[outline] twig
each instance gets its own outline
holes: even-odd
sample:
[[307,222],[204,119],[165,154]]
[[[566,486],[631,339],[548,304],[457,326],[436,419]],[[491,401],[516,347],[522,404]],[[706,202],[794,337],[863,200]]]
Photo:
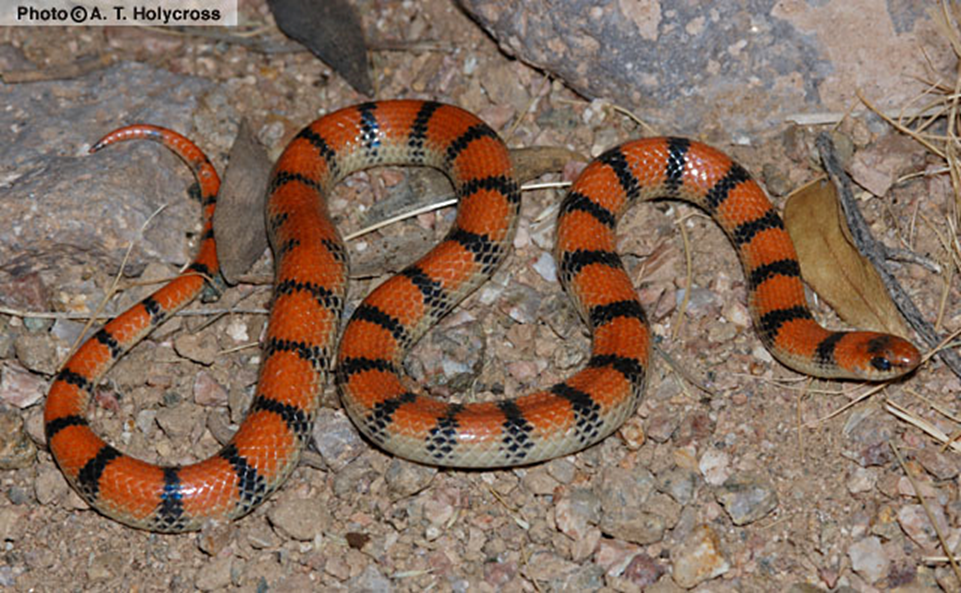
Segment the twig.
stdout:
[[[926,320],[906,292],[887,268],[885,260],[885,250],[872,235],[854,200],[850,180],[837,158],[831,138],[826,134],[819,134],[816,143],[824,168],[835,187],[856,247],[876,268],[884,284],[896,305],[911,326],[930,348],[941,344],[942,338]],[[957,376],[961,377],[961,357],[951,350],[941,350],[937,355]]]

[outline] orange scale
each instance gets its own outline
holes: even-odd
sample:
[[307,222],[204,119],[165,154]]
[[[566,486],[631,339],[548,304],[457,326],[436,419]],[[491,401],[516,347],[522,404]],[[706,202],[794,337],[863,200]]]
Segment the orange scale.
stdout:
[[723,229],[732,230],[742,224],[758,220],[768,213],[773,207],[766,196],[757,184],[753,180],[739,184],[730,190],[727,198],[719,206],[717,210],[717,220]]
[[123,456],[112,461],[104,468],[99,481],[98,497],[118,513],[137,520],[144,520],[153,515],[162,502],[161,495],[164,489],[164,469],[127,456]]
[[530,394],[518,399],[516,403],[523,415],[525,420],[534,427],[533,436],[551,435],[557,432],[563,433],[574,424],[575,418],[572,407],[569,401],[549,392],[541,391]]
[[500,241],[508,230],[507,222],[511,215],[511,208],[506,197],[496,190],[481,190],[461,200],[458,207],[457,225],[464,230],[476,234],[485,235],[493,241]]
[[592,399],[604,409],[609,409],[619,404],[631,394],[631,383],[618,371],[609,367],[599,367],[595,368],[586,368],[569,379],[566,384],[590,395]]
[[587,197],[593,202],[617,215],[625,207],[626,197],[619,179],[614,171],[609,167],[595,160],[585,168],[572,187],[570,191],[579,193]]
[[793,245],[786,230],[777,228],[770,228],[756,234],[749,243],[741,246],[740,255],[747,269],[754,269],[763,264],[784,259],[797,259]]
[[815,357],[817,347],[830,333],[811,319],[798,319],[784,323],[780,327],[775,340],[777,347],[793,355],[808,358]]
[[83,467],[96,456],[105,445],[104,441],[98,437],[87,426],[67,426],[59,431],[48,445],[63,471],[75,479]]
[[772,310],[783,309],[795,306],[806,307],[806,300],[801,280],[797,277],[778,275],[769,278],[758,286],[751,296],[752,302],[758,315],[762,316]]
[[381,285],[365,299],[365,302],[373,306],[384,313],[397,320],[406,327],[412,327],[422,318],[425,312],[424,295],[408,276],[397,275],[393,277]]
[[96,340],[87,340],[69,360],[65,370],[68,370],[89,380],[99,374],[105,365],[111,361],[109,350],[105,345]]
[[707,145],[697,142],[691,142],[687,151],[682,190],[697,196],[703,196],[721,180],[727,175],[733,163],[727,155]]
[[296,352],[278,351],[271,356],[264,358],[260,372],[260,380],[258,384],[258,391],[270,398],[281,403],[294,406],[302,410],[313,406],[315,391],[318,387],[318,380],[315,372],[309,361],[303,359]]
[[586,306],[593,307],[626,300],[636,299],[636,294],[629,278],[621,268],[614,268],[601,264],[592,264],[582,268],[573,280],[572,285],[573,290]]
[[[118,343],[125,344],[135,338],[146,328],[150,326],[151,320],[150,315],[142,304],[138,304],[116,318],[107,323],[104,328]],[[167,306],[163,303],[159,303],[161,307],[164,311],[168,311],[172,308]],[[109,358],[109,351],[106,346],[101,344],[105,351],[106,356]]]
[[440,283],[445,290],[454,290],[468,280],[473,277],[476,272],[477,265],[474,260],[472,253],[455,241],[444,241],[436,247],[418,262],[418,267],[431,279]]
[[312,283],[325,287],[339,286],[343,283],[346,272],[346,268],[343,262],[338,261],[325,249],[313,247],[302,244],[287,252],[279,261],[277,272],[278,281],[289,279],[303,281],[308,280]]
[[512,175],[512,165],[508,153],[503,149],[503,145],[499,138],[485,136],[474,139],[459,153],[452,164],[452,168],[459,179],[466,181],[485,178],[496,175]]
[[89,395],[78,387],[59,379],[53,385],[48,395],[44,413],[44,420],[46,424],[58,419],[74,415],[81,415],[85,413]]
[[202,462],[181,468],[178,474],[180,478],[183,495],[182,503],[185,514],[192,517],[216,516],[235,507],[237,502],[238,476],[229,461],[219,456],[214,456]]
[[296,446],[296,438],[289,430],[283,419],[277,413],[261,410],[249,414],[231,442],[237,448],[237,453],[267,481],[272,481],[277,478],[282,467],[282,462],[288,458],[290,453]]
[[649,138],[634,141],[621,147],[621,151],[624,155],[632,174],[642,187],[651,186],[659,186],[664,183],[666,177],[668,146],[666,138]]
[[269,324],[271,337],[304,342],[309,345],[322,345],[329,337],[329,333],[337,323],[336,313],[328,309],[308,291],[303,290],[282,294],[278,294],[274,300],[273,312]]
[[615,355],[638,360],[644,363],[649,358],[650,335],[644,324],[639,319],[622,317],[613,320],[595,329],[593,338],[592,353],[596,355]]
[[399,101],[388,103],[380,103],[374,113],[381,131],[387,138],[402,140],[406,140],[423,105],[421,101],[411,100],[413,101]]
[[399,378],[394,374],[386,371],[374,370],[369,370],[351,375],[346,387],[352,395],[364,408],[371,409],[376,405],[397,397],[407,392],[406,388]]
[[432,429],[436,427],[438,419],[446,415],[448,408],[447,404],[425,397],[419,397],[414,402],[401,405],[397,408],[392,416],[391,432],[403,436],[414,438],[422,438]]
[[562,219],[558,221],[555,249],[562,251],[589,250],[602,250],[613,251],[616,246],[616,236],[615,231],[604,224],[588,213],[580,210],[574,210],[564,215]]
[[357,144],[362,134],[361,121],[361,116],[355,105],[337,111],[328,115],[323,118],[324,123],[323,127],[317,125],[320,120],[313,122],[310,126],[311,131],[323,138],[328,147],[336,153],[342,152],[346,149],[350,150],[351,146]]
[[426,136],[428,142],[442,150],[446,150],[449,145],[464,134],[473,126],[479,124],[480,120],[472,115],[466,118],[464,112],[447,105],[441,105],[433,114],[428,122]]
[[398,345],[391,331],[376,323],[370,321],[354,319],[346,328],[340,342],[340,357],[345,358],[363,358],[393,360],[398,353]]

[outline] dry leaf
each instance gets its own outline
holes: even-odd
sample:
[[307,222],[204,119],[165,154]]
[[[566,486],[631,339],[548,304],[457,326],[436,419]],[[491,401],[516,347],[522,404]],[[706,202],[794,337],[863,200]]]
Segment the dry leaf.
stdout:
[[217,241],[217,250],[223,276],[229,284],[234,284],[263,253],[267,245],[267,240],[264,211],[268,179],[271,168],[269,157],[244,120],[240,126],[229,156],[229,161],[219,195],[214,217],[214,235]]
[[845,221],[833,186],[825,180],[817,180],[796,191],[787,202],[784,213],[785,225],[797,249],[803,279],[849,324],[865,329],[890,333],[901,336],[908,336],[909,332],[902,317],[888,294],[878,273],[871,263],[859,253],[850,240],[850,232]]
[[267,0],[278,27],[289,37],[299,42],[339,74],[357,91],[368,96],[374,96],[374,89],[368,70],[368,58],[362,25],[355,9],[348,0]]

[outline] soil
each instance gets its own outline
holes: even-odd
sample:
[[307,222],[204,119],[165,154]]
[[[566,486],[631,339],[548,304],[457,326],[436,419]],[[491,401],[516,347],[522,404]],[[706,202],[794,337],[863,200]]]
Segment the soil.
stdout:
[[[124,527],[88,508],[69,488],[42,444],[42,400],[13,401],[13,394],[43,393],[68,342],[39,316],[0,314],[4,400],[41,445],[15,468],[0,473],[0,585],[13,591],[241,590],[245,591],[388,590],[821,591],[958,591],[961,583],[947,565],[927,558],[944,553],[906,475],[914,477],[948,541],[955,544],[961,531],[957,454],[884,410],[893,401],[952,435],[959,426],[933,406],[958,414],[959,379],[936,360],[870,396],[866,385],[807,379],[772,360],[750,327],[743,274],[724,235],[705,215],[683,204],[660,202],[635,207],[619,225],[620,249],[670,363],[657,356],[643,405],[621,431],[589,451],[533,467],[482,472],[436,471],[395,459],[360,439],[349,427],[330,388],[316,434],[325,469],[301,466],[279,492],[246,518],[196,534],[156,535]],[[646,131],[602,102],[587,102],[561,84],[507,56],[467,16],[446,0],[418,2],[371,3],[363,18],[369,33],[385,39],[434,39],[437,45],[371,54],[377,97],[430,97],[461,105],[490,122],[513,147],[562,146],[589,157]],[[255,381],[269,290],[251,282],[229,291],[222,301],[190,309],[242,307],[250,313],[177,317],[133,350],[109,373],[91,416],[97,431],[127,453],[153,461],[180,463],[214,454],[219,445],[208,427],[211,416],[239,422]],[[552,223],[562,189],[526,190],[519,236],[505,269],[418,343],[405,366],[438,398],[512,397],[563,378],[588,359],[588,334],[554,278],[550,257]],[[173,32],[70,28],[0,28],[0,44],[11,44],[36,68],[53,68],[89,54],[136,61],[227,87],[232,119],[196,124],[191,136],[222,169],[239,116],[245,117],[274,158],[299,128],[326,111],[365,100],[307,52],[260,54],[241,45]],[[950,264],[943,243],[953,198],[944,175],[921,175],[895,184],[882,199],[858,188],[859,202],[876,238]],[[745,143],[720,146],[761,179],[780,208],[787,193],[819,175],[813,145],[820,128],[786,125]],[[82,303],[60,287],[84,285],[102,296],[115,279],[93,252],[76,254],[4,293],[25,295],[20,310],[93,311],[97,299]],[[373,204],[406,183],[428,185],[439,197],[446,188],[402,169],[380,169],[353,176],[335,191],[330,207],[344,234],[364,227]],[[949,272],[935,273],[914,264],[894,263],[895,274],[929,320],[942,315],[946,332],[961,326],[961,290]],[[917,171],[937,168],[911,145],[878,141],[893,134],[876,120],[847,119],[834,132],[853,160],[870,148],[875,159],[911,162]],[[454,210],[446,207],[351,241],[351,258],[388,241],[405,254],[424,249],[444,235]],[[393,258],[385,258],[380,270],[352,281],[350,309],[394,267]],[[265,2],[244,2],[244,19],[273,26]],[[825,304],[815,301],[815,312],[830,328],[845,326]],[[571,164],[538,180],[570,181],[581,165]],[[150,264],[137,280],[175,273],[172,265]],[[250,273],[263,277],[272,269],[266,253]]]

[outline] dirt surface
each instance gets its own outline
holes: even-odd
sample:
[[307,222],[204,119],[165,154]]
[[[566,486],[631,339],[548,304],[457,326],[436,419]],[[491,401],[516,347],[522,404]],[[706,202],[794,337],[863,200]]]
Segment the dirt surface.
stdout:
[[[641,409],[617,435],[580,454],[525,469],[479,472],[436,471],[389,457],[355,435],[329,388],[315,435],[326,469],[300,467],[278,494],[241,521],[195,534],[163,536],[128,529],[92,511],[71,491],[42,445],[42,396],[81,324],[33,313],[92,311],[112,283],[118,264],[98,247],[18,261],[0,288],[6,313],[0,315],[1,392],[9,411],[0,420],[12,469],[0,472],[0,585],[11,590],[193,590],[296,591],[313,590],[648,591],[958,591],[961,584],[948,566],[926,558],[943,552],[905,472],[911,472],[950,545],[961,535],[957,455],[884,410],[885,400],[896,402],[951,435],[959,426],[932,406],[957,414],[961,382],[935,361],[864,400],[865,385],[809,380],[772,360],[750,327],[743,274],[725,237],[711,221],[688,206],[664,202],[636,207],[619,225],[621,253],[672,365],[657,357]],[[557,82],[499,52],[496,44],[448,1],[367,3],[362,13],[369,33],[384,39],[437,40],[433,47],[374,52],[372,61],[377,97],[427,97],[457,104],[478,114],[504,135],[510,147],[563,146],[589,156],[644,133],[631,119],[601,103],[588,103]],[[204,458],[219,448],[208,427],[211,416],[239,422],[255,383],[268,289],[244,283],[215,304],[190,306],[198,311],[236,306],[251,313],[176,317],[119,362],[102,386],[91,414],[96,430],[125,452],[154,462],[177,463]],[[516,249],[502,271],[418,344],[405,366],[437,396],[469,399],[517,395],[565,377],[588,359],[588,335],[555,280],[549,247],[559,190],[526,191]],[[184,35],[123,29],[0,28],[6,68],[52,68],[85,55],[102,55],[207,80],[227,106],[201,99],[187,132],[221,168],[241,116],[275,157],[291,136],[320,113],[365,100],[307,53],[260,54],[236,44]],[[911,143],[891,142],[889,128],[873,120],[845,120],[834,133],[850,164],[899,176],[930,170],[895,184],[880,199],[858,188],[861,206],[877,239],[947,263],[944,245],[953,199],[947,177]],[[812,145],[818,128],[785,127],[726,150],[760,178],[780,206],[786,193],[819,175]],[[424,184],[441,196],[445,187],[397,168],[355,175],[335,191],[330,207],[344,233],[363,227],[377,199],[397,199],[398,186]],[[895,273],[929,320],[942,312],[945,331],[961,326],[961,292],[952,274],[896,262]],[[421,250],[442,236],[454,215],[450,207],[397,224],[350,243],[353,258],[389,242],[403,253]],[[177,267],[150,261],[147,249],[124,283],[172,275]],[[353,281],[351,305],[385,277],[382,271]],[[247,21],[272,23],[262,1],[243,6]],[[815,312],[831,328],[843,325],[823,304]],[[138,285],[118,297],[117,310],[145,291]],[[578,170],[576,163],[542,181],[570,180]],[[183,262],[190,255],[193,227],[182,230]],[[165,189],[168,197],[186,202],[185,183]],[[154,163],[188,177],[174,158]],[[266,253],[252,273],[268,275],[271,261]],[[678,307],[690,280],[690,299],[681,318]],[[122,123],[125,113],[107,113],[104,122]],[[38,447],[18,436],[20,420]]]

